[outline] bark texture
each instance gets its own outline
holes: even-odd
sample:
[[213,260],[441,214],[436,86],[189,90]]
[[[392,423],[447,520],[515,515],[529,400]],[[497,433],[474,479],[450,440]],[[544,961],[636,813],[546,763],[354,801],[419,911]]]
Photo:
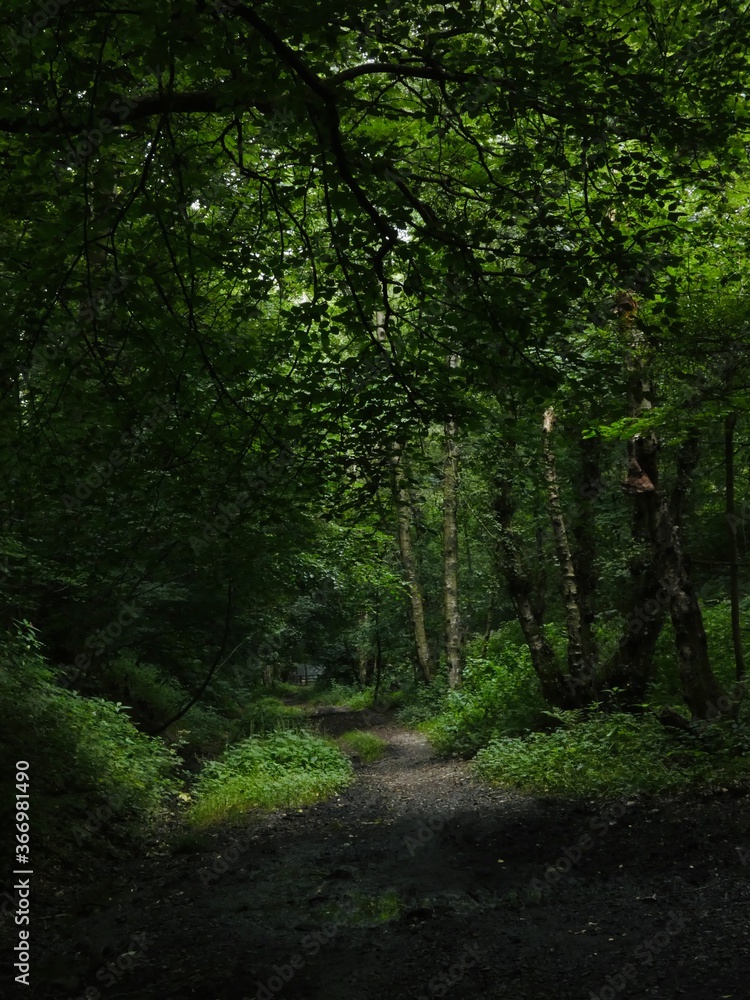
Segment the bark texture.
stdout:
[[[677,464],[677,478],[671,499],[659,486],[658,452],[660,443],[655,434],[651,431],[633,436],[629,444],[629,468],[623,487],[634,499],[637,528],[650,542],[659,591],[655,599],[667,605],[675,633],[677,661],[683,696],[693,718],[704,719],[720,714],[719,705],[729,703],[711,668],[701,610],[682,543],[681,522],[686,497],[698,454],[698,434],[691,434],[681,450]],[[640,354],[642,335],[634,326],[635,314],[635,309],[623,321],[629,334],[632,352],[629,364],[630,415],[641,416],[652,407],[652,388],[644,374]]]
[[429,683],[434,673],[432,655],[427,634],[423,593],[413,549],[412,536],[411,496],[406,481],[403,446],[395,441],[392,446],[392,462],[394,499],[397,515],[397,532],[400,556],[408,591],[411,615],[419,673],[424,681]]
[[543,623],[533,600],[533,588],[523,566],[519,541],[511,527],[514,507],[508,482],[504,477],[497,477],[495,484],[493,511],[498,534],[498,549],[502,571],[526,642],[529,648],[533,667],[538,677],[543,695],[549,704],[559,707],[573,707],[577,704],[578,691],[563,674],[553,648],[544,634]]
[[587,686],[593,689],[596,666],[593,659],[593,647],[590,628],[583,615],[573,554],[569,541],[562,505],[555,456],[551,438],[555,420],[553,408],[545,410],[543,421],[543,466],[546,485],[547,506],[552,527],[558,563],[561,575],[561,591],[568,641],[568,669],[570,676],[582,694]]
[[736,424],[736,414],[730,414],[725,421],[725,483],[730,575],[730,598],[732,633],[735,662],[736,679],[740,681],[744,678],[746,671],[741,630],[739,588],[739,559],[737,537],[737,522],[735,501],[734,436]]
[[461,681],[463,652],[462,647],[462,628],[459,604],[458,558],[458,477],[459,451],[456,439],[456,430],[454,421],[450,420],[445,423],[443,472],[444,502],[443,519],[445,644],[449,675],[449,683],[452,688],[459,686]]

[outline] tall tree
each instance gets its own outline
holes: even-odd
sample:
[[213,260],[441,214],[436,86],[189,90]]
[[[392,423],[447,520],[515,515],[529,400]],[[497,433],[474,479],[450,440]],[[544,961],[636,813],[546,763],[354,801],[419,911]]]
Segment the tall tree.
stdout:
[[[453,688],[459,686],[461,681],[463,650],[462,626],[459,599],[458,507],[459,477],[459,451],[455,419],[449,415],[444,424],[443,447],[443,540],[444,566],[444,620],[445,642],[449,684]],[[458,368],[459,358],[452,354],[449,360],[449,368]]]

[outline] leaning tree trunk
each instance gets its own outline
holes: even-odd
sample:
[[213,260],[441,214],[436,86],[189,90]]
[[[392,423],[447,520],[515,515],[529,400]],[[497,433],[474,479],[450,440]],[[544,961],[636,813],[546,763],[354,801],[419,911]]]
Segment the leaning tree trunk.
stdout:
[[735,503],[734,440],[736,422],[736,413],[727,416],[725,423],[725,477],[726,511],[729,551],[731,621],[736,673],[736,678],[739,682],[744,678],[746,670],[744,657],[740,617],[739,584],[739,562],[737,538],[737,523]]
[[568,642],[568,668],[572,683],[584,698],[587,687],[593,695],[596,665],[593,659],[593,645],[589,627],[583,617],[573,556],[568,538],[561,500],[554,452],[551,439],[555,418],[553,409],[549,408],[544,412],[543,427],[543,467],[546,484],[547,505],[553,532],[558,562],[561,574],[561,590]]
[[[693,718],[705,719],[720,713],[719,705],[729,703],[711,668],[701,610],[683,549],[679,521],[692,470],[697,460],[697,437],[691,437],[682,452],[678,466],[678,476],[672,500],[659,488],[658,451],[660,443],[654,431],[634,435],[629,444],[629,469],[622,488],[634,498],[638,522],[650,543],[660,587],[656,600],[663,600],[668,607],[675,634],[678,667],[683,697]],[[639,417],[651,408],[652,387],[644,375],[642,362],[637,358],[643,337],[635,325],[637,302],[628,292],[620,297],[622,322],[631,345],[629,391],[631,416]]]
[[458,575],[458,529],[457,525],[458,503],[458,473],[459,451],[456,439],[456,428],[453,419],[445,422],[443,474],[444,498],[443,520],[445,644],[447,660],[449,684],[451,688],[459,687],[461,680],[463,652],[462,647],[462,632],[459,602]]
[[400,443],[393,442],[392,449],[393,492],[397,514],[397,532],[400,556],[408,591],[418,667],[423,680],[429,684],[433,674],[433,659],[427,634],[423,595],[412,544],[412,531],[411,498],[406,482],[403,447]]
[[511,527],[514,508],[508,481],[505,477],[498,476],[495,482],[493,511],[498,533],[498,549],[503,575],[530,653],[532,664],[539,680],[543,696],[550,705],[563,708],[574,707],[578,704],[578,692],[574,684],[567,683],[554,651],[544,633],[543,624],[533,600],[533,588],[524,568],[520,550],[520,542]]

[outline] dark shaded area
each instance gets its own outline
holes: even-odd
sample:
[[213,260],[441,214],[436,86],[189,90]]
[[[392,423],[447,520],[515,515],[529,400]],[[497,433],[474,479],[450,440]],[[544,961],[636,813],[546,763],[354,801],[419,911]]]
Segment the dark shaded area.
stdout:
[[183,854],[158,846],[143,860],[99,864],[92,885],[69,885],[36,904],[34,984],[25,994],[35,1000],[74,997],[234,1000],[279,997],[289,1000],[363,1000],[433,997],[579,1000],[583,997],[743,998],[747,995],[749,870],[745,865],[750,807],[745,794],[721,793],[695,801],[634,798],[601,803],[541,798],[485,788],[472,780],[464,762],[432,760],[423,737],[391,727],[378,728],[392,748],[380,763],[358,770],[358,782],[337,798],[304,810],[291,810],[182,842]]

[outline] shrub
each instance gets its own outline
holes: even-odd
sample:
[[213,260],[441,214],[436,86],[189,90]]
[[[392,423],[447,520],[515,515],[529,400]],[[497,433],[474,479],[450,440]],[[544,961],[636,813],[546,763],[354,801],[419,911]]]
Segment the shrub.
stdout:
[[360,711],[374,706],[374,688],[364,688],[354,685],[346,685],[335,682],[324,688],[320,687],[312,699],[312,704],[323,705],[334,705],[346,707],[354,711]]
[[535,732],[523,736],[495,738],[477,754],[473,766],[477,775],[489,781],[537,791],[585,794],[612,794],[638,791],[663,792],[687,787],[729,782],[748,776],[748,767],[740,751],[750,743],[750,734],[740,727],[724,724],[709,727],[704,734],[665,729],[653,716],[636,716],[622,713],[598,714],[586,719],[578,712],[559,712],[564,727],[548,733]]
[[[62,856],[75,852],[74,837],[86,837],[103,829],[102,817],[106,817],[106,834],[146,832],[151,821],[159,814],[167,793],[177,789],[173,774],[178,759],[158,740],[145,735],[135,727],[121,705],[99,698],[84,697],[55,683],[55,674],[43,658],[35,630],[25,622],[17,634],[7,635],[0,643],[0,730],[5,760],[28,760],[36,834],[41,845]],[[61,831],[73,831],[69,840],[61,841],[59,835]],[[0,782],[6,783],[12,777],[9,771],[0,776]]]
[[244,709],[240,718],[233,721],[231,731],[233,741],[250,736],[278,731],[286,731],[300,728],[304,722],[304,713],[298,708],[286,705],[277,698],[263,696],[254,699]]
[[447,674],[443,672],[437,675],[429,685],[422,683],[417,684],[413,683],[406,686],[402,702],[398,709],[398,720],[407,725],[414,725],[432,720],[445,709],[449,691],[448,685]]
[[[106,693],[113,697],[126,699],[128,710],[132,717],[148,731],[163,725],[190,700],[192,694],[175,679],[153,664],[137,661],[133,652],[123,652],[107,664],[99,681]],[[166,730],[165,737],[186,756],[192,756],[221,753],[230,738],[230,725],[217,710],[198,702]]]
[[497,633],[485,659],[476,654],[478,643],[468,645],[462,688],[445,694],[442,709],[423,726],[438,753],[470,756],[496,736],[524,732],[543,725],[546,717],[545,706],[526,644],[509,639],[500,644]]
[[352,780],[353,774],[351,763],[332,742],[301,730],[274,733],[251,737],[227,749],[220,758],[205,765],[193,790],[194,804],[190,812],[192,822],[199,826],[239,817],[252,808],[269,809],[309,804],[336,792]]

